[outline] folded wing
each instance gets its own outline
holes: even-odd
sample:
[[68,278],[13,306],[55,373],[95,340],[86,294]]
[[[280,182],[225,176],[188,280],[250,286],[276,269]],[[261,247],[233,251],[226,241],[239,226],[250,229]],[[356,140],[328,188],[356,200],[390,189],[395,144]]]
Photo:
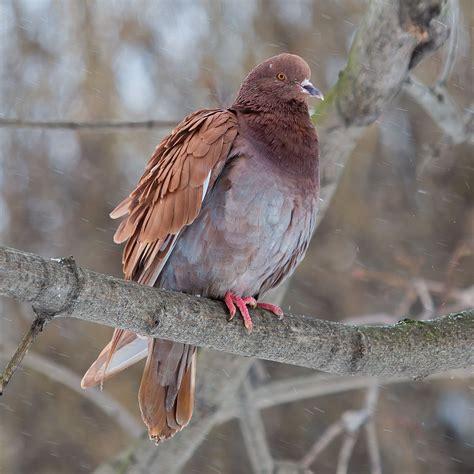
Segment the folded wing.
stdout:
[[115,234],[114,239],[117,243],[126,242],[123,258],[125,278],[153,285],[182,229],[193,222],[199,213],[206,193],[222,170],[237,132],[237,121],[233,113],[226,110],[209,110],[195,112],[189,116],[164,140],[157,147],[137,187],[111,214],[112,218],[124,217]]

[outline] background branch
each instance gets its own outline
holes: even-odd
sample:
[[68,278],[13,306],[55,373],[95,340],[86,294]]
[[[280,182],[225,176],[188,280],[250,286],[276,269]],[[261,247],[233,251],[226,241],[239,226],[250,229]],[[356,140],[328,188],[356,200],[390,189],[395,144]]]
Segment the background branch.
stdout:
[[170,128],[175,126],[179,122],[174,120],[159,120],[129,121],[56,121],[53,120],[39,121],[5,118],[0,118],[0,128],[29,128],[52,129],[88,130],[106,130],[129,129],[141,129],[164,128]]
[[[121,429],[133,438],[139,437],[143,432],[143,426],[125,407],[105,392],[95,387],[89,390],[83,390],[80,385],[81,377],[69,369],[37,353],[31,353],[22,361],[22,365],[43,374],[50,379],[67,387],[93,404],[110,417],[119,425]],[[0,359],[6,359],[15,349],[14,344],[0,344]]]
[[471,113],[465,117],[463,115],[447,91],[443,84],[439,84],[429,87],[414,78],[415,77],[409,76],[404,86],[404,90],[422,106],[425,111],[437,124],[450,139],[456,144],[474,140],[473,134],[468,125],[468,118]]
[[249,381],[247,379],[243,384],[240,401],[241,406],[239,422],[245,447],[251,463],[252,469],[255,474],[262,473],[272,473],[274,470],[274,463],[267,440],[265,429],[261,415],[253,400],[253,391]]

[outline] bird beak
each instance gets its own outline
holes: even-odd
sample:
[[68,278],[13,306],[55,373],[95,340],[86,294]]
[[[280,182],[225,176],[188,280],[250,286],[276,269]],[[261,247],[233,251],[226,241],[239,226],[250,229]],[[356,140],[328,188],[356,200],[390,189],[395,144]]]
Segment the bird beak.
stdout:
[[306,93],[313,97],[317,98],[324,101],[324,97],[320,90],[319,90],[315,87],[313,85],[308,79],[306,79],[300,83],[301,86],[305,93]]

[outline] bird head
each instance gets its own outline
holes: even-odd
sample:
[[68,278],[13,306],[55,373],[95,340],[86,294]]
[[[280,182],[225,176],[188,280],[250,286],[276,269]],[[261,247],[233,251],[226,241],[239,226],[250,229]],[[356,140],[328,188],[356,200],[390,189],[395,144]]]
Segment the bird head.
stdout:
[[324,100],[322,93],[310,82],[311,70],[307,63],[299,56],[287,53],[284,53],[268,59],[254,68],[249,74],[243,82],[236,100],[235,105],[250,106],[252,101],[256,106],[267,101],[285,103],[293,101],[302,102],[306,102],[311,97]]

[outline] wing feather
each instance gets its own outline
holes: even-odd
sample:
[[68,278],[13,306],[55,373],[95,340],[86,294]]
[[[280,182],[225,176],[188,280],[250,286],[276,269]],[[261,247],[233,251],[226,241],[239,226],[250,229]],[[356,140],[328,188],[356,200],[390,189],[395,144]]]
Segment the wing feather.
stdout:
[[[157,146],[137,187],[110,215],[115,218],[124,217],[113,239],[118,243],[127,241],[123,257],[124,270],[126,279],[133,279],[142,268],[160,267],[160,262],[167,256],[154,251],[158,243],[163,246],[168,236],[177,236],[183,228],[193,222],[199,213],[207,190],[213,183],[209,183],[210,178],[215,180],[216,176],[213,171],[226,161],[232,144],[237,134],[237,119],[232,112],[225,110],[204,110],[190,115],[179,124],[166,139]],[[149,275],[159,276],[156,271],[149,271]],[[153,246],[153,251],[148,250]]]

